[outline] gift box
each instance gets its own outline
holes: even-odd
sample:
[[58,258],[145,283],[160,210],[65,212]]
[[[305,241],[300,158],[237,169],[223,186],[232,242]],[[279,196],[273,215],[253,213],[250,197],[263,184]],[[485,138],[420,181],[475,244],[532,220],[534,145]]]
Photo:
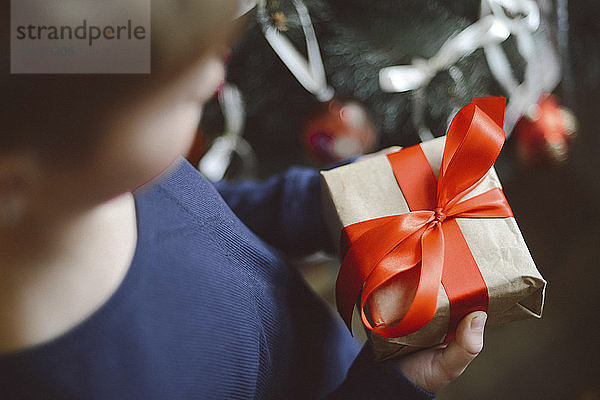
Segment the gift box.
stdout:
[[374,156],[322,173],[325,214],[335,238],[340,241],[340,249],[343,259],[336,284],[336,306],[349,328],[355,304],[378,358],[386,358],[450,341],[461,318],[473,311],[480,310],[488,312],[488,325],[497,325],[520,319],[541,317],[546,283],[536,268],[504,195],[493,165],[503,145],[504,98],[478,98],[457,113],[445,136],[391,154]]

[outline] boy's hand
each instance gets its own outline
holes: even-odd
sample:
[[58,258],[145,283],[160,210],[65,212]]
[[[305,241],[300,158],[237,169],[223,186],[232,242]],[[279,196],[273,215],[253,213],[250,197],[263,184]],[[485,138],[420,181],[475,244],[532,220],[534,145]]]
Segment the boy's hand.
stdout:
[[397,360],[397,364],[408,379],[420,387],[432,393],[437,392],[459,376],[483,348],[483,331],[487,314],[479,311],[470,314],[461,320],[458,326],[455,339],[447,345],[416,352]]

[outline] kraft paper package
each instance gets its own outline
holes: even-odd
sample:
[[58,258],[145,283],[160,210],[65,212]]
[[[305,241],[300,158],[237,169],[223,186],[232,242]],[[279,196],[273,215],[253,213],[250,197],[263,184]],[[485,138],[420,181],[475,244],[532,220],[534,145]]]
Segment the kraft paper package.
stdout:
[[[483,279],[487,293],[488,325],[499,325],[515,320],[541,317],[546,283],[536,268],[514,217],[492,218],[463,218],[459,216],[454,218]],[[322,173],[323,192],[326,218],[335,241],[339,242],[348,227],[384,217],[404,214],[411,211],[395,176],[386,154],[369,157]],[[450,301],[444,286],[440,284],[437,296],[437,307],[431,320],[415,332],[399,337],[385,337],[371,330],[366,330],[377,358],[382,359],[441,344],[446,340],[451,316]],[[401,274],[375,289],[365,302],[365,314],[371,326],[392,326],[403,318],[415,293],[419,277],[419,268],[413,268],[412,272]],[[438,178],[442,162],[446,137],[444,136],[418,145],[433,173]],[[463,197],[459,203],[473,198],[495,188],[502,188],[493,166],[472,190]],[[346,253],[352,244],[352,240],[346,243],[342,239],[341,252]],[[446,262],[443,269],[454,268]],[[452,238],[446,234],[446,246]],[[460,275],[457,281],[460,287]]]

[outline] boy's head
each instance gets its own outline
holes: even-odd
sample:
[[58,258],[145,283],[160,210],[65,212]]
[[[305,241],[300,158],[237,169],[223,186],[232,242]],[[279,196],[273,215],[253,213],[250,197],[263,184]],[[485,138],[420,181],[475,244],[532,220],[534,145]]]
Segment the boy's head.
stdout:
[[[10,33],[4,28],[1,39],[5,49],[0,81],[2,91],[0,145],[0,215],[18,199],[24,199],[32,214],[53,209],[78,208],[93,204],[139,186],[166,167],[178,153],[185,152],[190,145],[201,114],[202,105],[209,99],[223,77],[223,56],[234,29],[234,18],[240,0],[151,0],[151,74],[143,75],[10,74]],[[79,2],[65,1],[65,9],[55,10],[56,25],[60,25],[61,18],[74,10],[68,7]],[[3,2],[4,27],[9,27],[9,2]],[[119,5],[123,0],[103,0]]]

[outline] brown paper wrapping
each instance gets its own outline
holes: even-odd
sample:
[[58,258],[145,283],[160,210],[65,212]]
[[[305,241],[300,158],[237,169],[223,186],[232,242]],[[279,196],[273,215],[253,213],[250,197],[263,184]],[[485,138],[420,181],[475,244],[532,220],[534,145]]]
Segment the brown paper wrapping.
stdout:
[[[457,218],[458,224],[486,283],[489,297],[488,316],[488,325],[497,325],[524,318],[541,318],[546,282],[537,270],[514,218],[495,219]],[[343,227],[359,222],[390,215],[406,213],[410,211],[394,176],[386,155],[379,155],[321,173],[326,217],[335,242],[339,242]],[[404,337],[389,339],[368,331],[377,358],[386,358],[439,344],[444,341],[449,320],[449,301],[444,289],[440,287],[437,312],[431,321],[419,331]],[[396,282],[373,293],[368,305],[376,316],[388,324],[401,318],[398,309],[406,308],[397,300],[403,298],[402,282]],[[437,177],[440,168],[445,136],[420,145]],[[465,200],[495,187],[502,187],[493,167],[482,182],[464,198]]]

